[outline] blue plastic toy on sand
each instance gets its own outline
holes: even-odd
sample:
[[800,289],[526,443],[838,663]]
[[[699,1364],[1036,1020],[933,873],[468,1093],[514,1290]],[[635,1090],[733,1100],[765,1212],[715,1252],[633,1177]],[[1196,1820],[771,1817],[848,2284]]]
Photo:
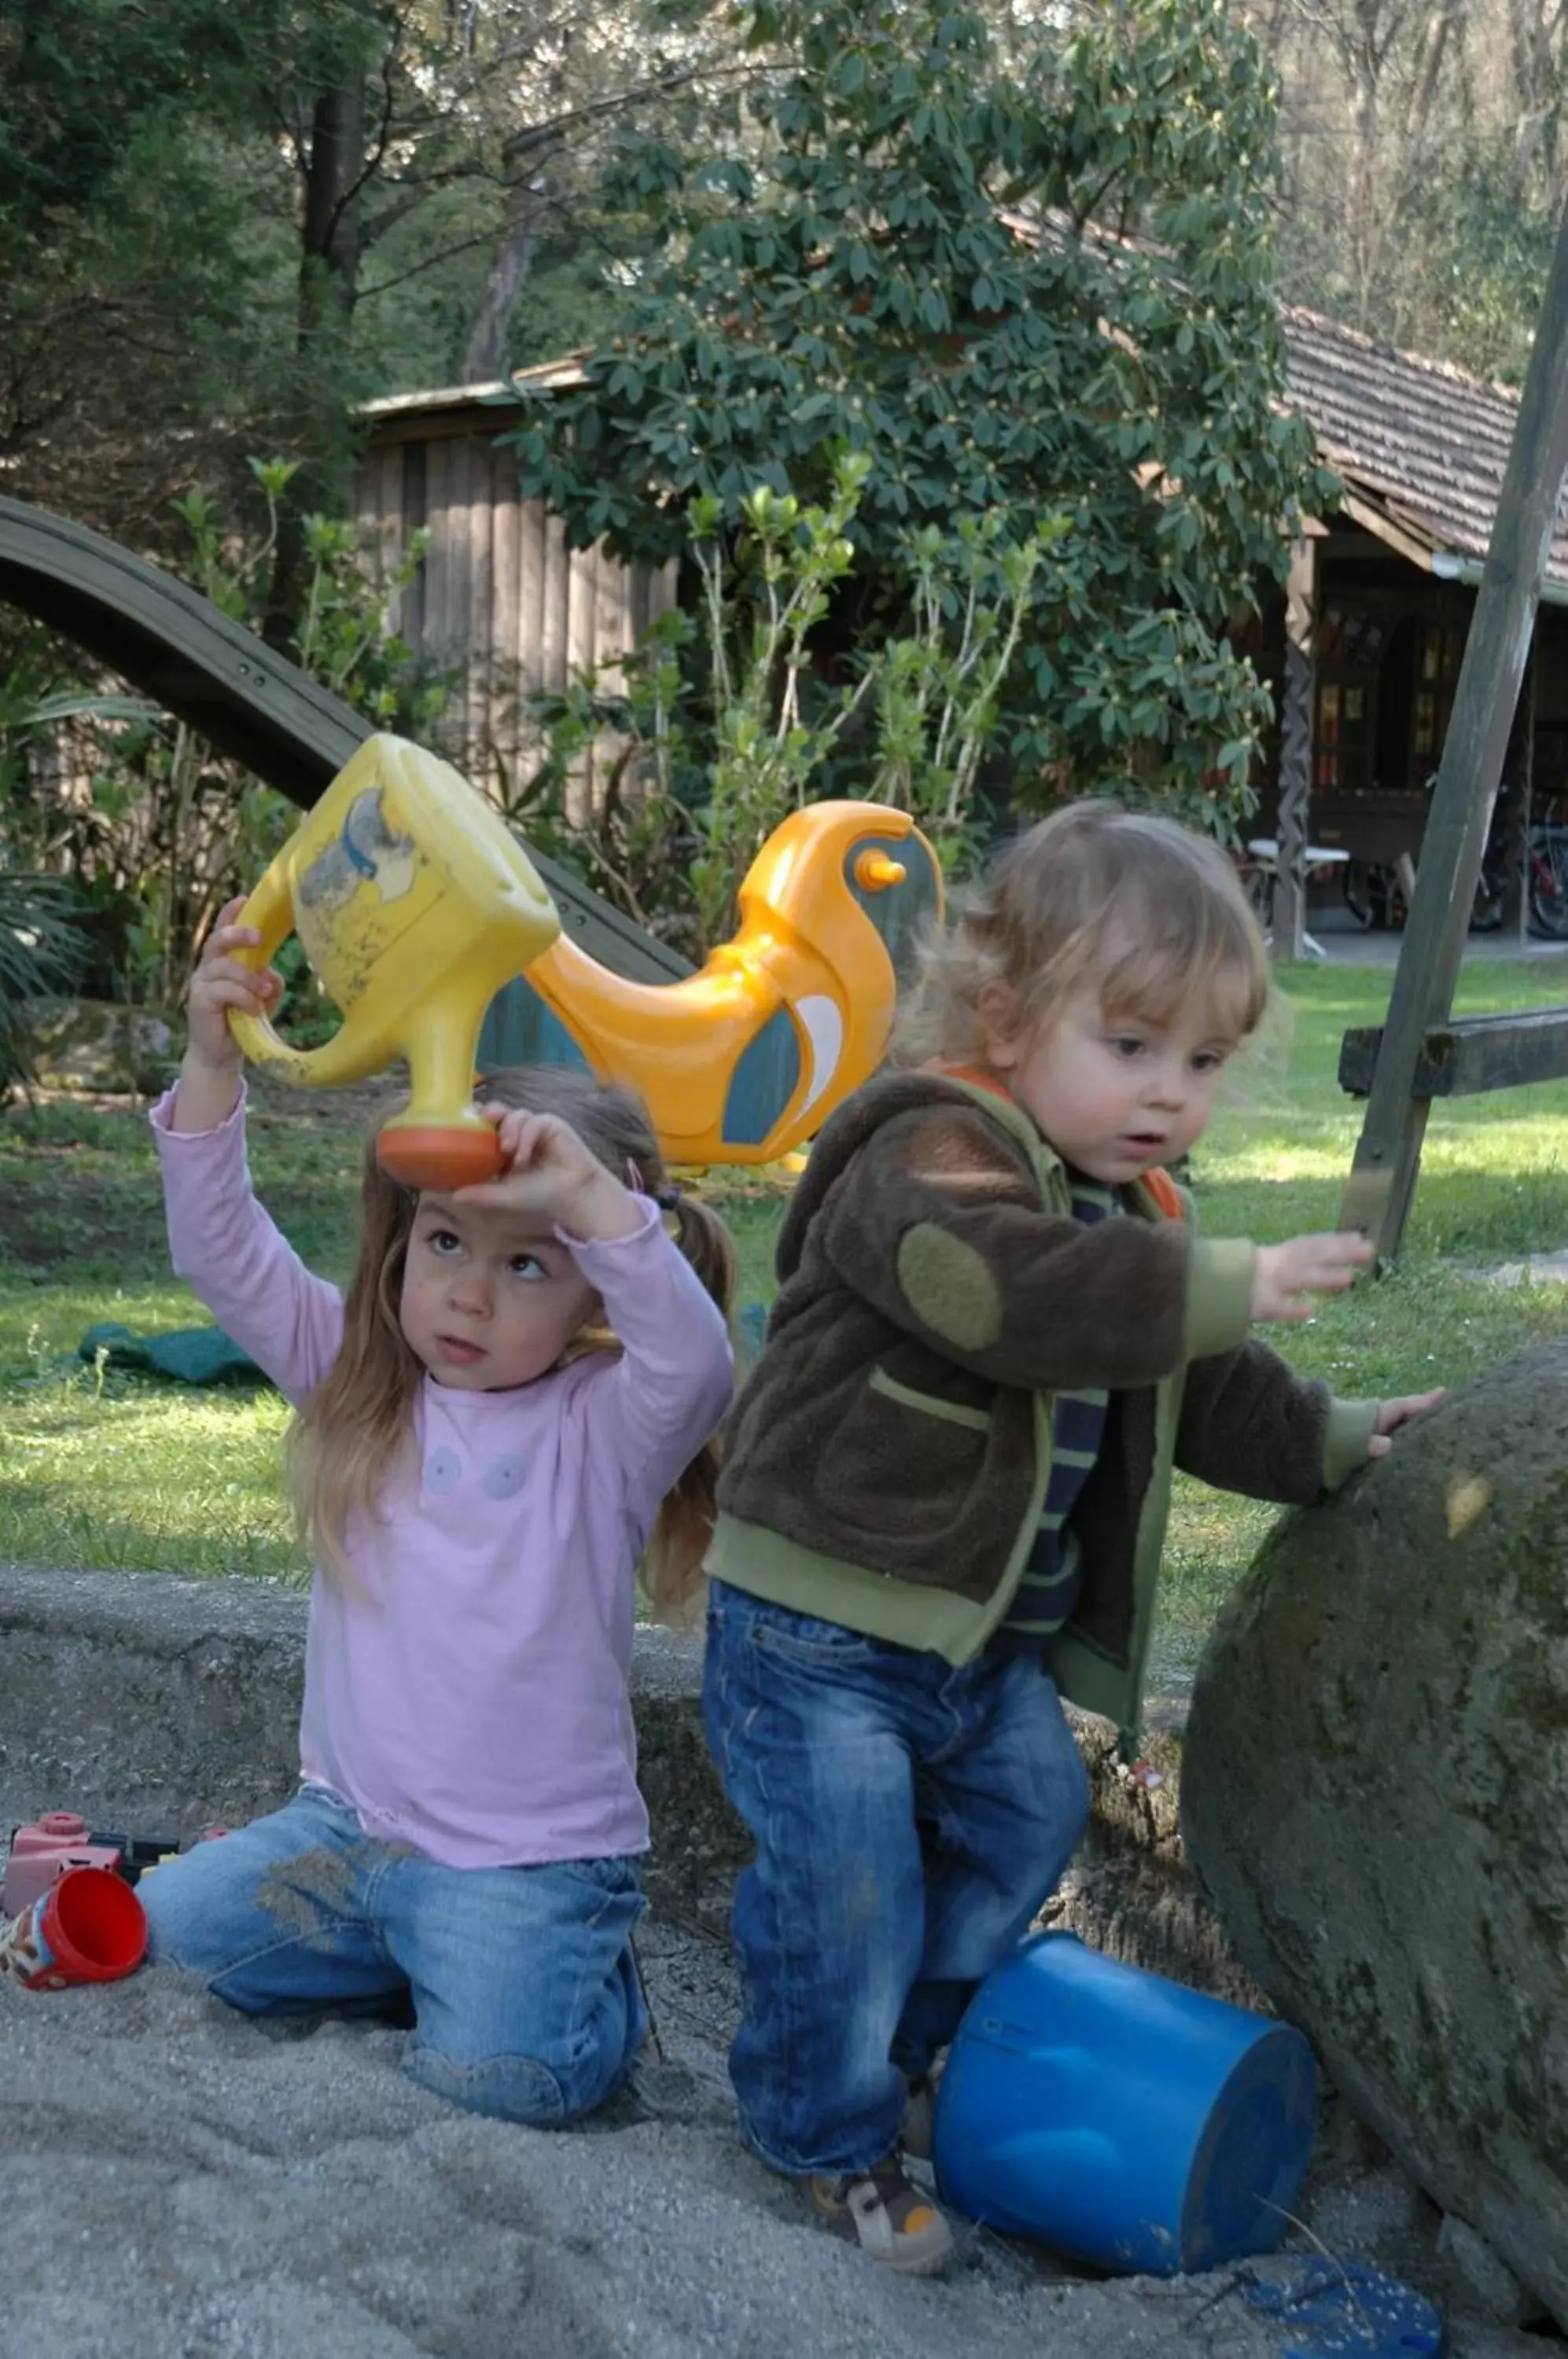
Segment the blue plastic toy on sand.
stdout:
[[1034,1937],[985,1981],[968,2008],[950,2053],[934,2114],[934,2159],[941,2195],[966,2215],[1113,2270],[1175,2275],[1273,2250],[1286,2232],[1313,2143],[1316,2076],[1308,2043],[1292,2028],[1094,1952],[1070,1933]]
[[1314,2255],[1291,2256],[1266,2265],[1269,2274],[1244,2281],[1239,2289],[1247,2305],[1279,2324],[1281,2336],[1279,2359],[1442,2359],[1448,2344],[1441,2313],[1420,2294],[1387,2274],[1358,2264]]

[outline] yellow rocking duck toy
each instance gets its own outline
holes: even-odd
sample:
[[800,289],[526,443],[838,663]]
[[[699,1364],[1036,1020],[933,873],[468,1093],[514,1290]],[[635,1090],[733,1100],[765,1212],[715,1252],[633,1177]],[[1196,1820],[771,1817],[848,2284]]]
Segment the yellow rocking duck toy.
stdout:
[[898,982],[887,942],[940,903],[940,874],[931,849],[906,814],[880,805],[830,801],[796,811],[767,842],[740,888],[741,929],[692,976],[668,985],[627,982],[562,937],[555,907],[532,864],[493,807],[450,766],[412,744],[381,734],[360,747],[267,871],[240,917],[263,937],[246,958],[261,968],[292,931],[343,1019],[333,1039],[310,1051],[290,1048],[265,1020],[230,1016],[246,1057],[302,1085],[348,1083],[402,1056],[409,1067],[409,1103],[380,1131],[377,1154],[391,1174],[415,1187],[445,1190],[491,1176],[496,1168],[495,1132],[472,1105],[472,1087],[483,1027],[488,1060],[567,1061],[637,1088],[647,1103],[666,1158],[681,1164],[766,1163],[797,1147],[882,1060],[892,1024]]

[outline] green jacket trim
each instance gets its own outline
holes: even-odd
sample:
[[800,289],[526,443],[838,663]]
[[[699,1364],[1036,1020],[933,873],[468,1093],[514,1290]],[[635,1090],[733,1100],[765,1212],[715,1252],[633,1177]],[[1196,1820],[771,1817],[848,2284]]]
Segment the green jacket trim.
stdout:
[[1329,1404],[1323,1454],[1323,1482],[1326,1491],[1336,1491],[1367,1462],[1367,1444],[1376,1432],[1381,1402],[1334,1398]]

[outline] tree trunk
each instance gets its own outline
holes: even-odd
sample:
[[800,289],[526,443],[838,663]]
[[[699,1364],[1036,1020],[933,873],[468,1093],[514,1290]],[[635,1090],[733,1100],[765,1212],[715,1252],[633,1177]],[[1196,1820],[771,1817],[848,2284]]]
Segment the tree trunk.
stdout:
[[316,342],[329,319],[344,320],[352,314],[356,293],[360,240],[359,186],[364,168],[364,86],[358,81],[318,94],[313,110],[310,143],[305,180],[296,338],[302,354]]
[[1375,311],[1376,282],[1379,267],[1381,238],[1377,201],[1377,167],[1380,114],[1377,64],[1369,43],[1356,55],[1353,85],[1354,159],[1352,168],[1352,223],[1357,260],[1357,324],[1364,332],[1377,332]]
[[535,184],[517,190],[469,335],[462,366],[462,381],[469,386],[491,382],[504,375],[507,363],[510,324],[519,291],[530,273],[538,244],[538,226],[542,199],[540,189]]
[[[296,320],[296,349],[300,362],[301,439],[320,440],[320,408],[326,348],[347,331],[355,303],[360,256],[360,184],[364,170],[365,92],[362,77],[317,94],[313,104],[309,148],[305,162]],[[294,650],[306,588],[301,516],[321,502],[326,491],[325,470],[319,461],[306,465],[295,481],[296,496],[279,522],[263,634],[268,644],[285,653]]]
[[1291,553],[1287,591],[1285,669],[1282,706],[1276,880],[1272,915],[1274,956],[1293,962],[1303,956],[1307,863],[1315,712],[1314,630],[1316,586],[1316,544],[1310,538],[1297,544]]

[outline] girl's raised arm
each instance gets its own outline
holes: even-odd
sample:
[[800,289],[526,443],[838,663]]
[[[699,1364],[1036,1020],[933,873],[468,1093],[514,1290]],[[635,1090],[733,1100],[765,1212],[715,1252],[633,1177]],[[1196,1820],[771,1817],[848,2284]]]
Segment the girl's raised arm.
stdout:
[[241,904],[234,900],[223,909],[201,953],[190,987],[188,1044],[176,1086],[153,1111],[152,1125],[158,1147],[172,1262],[222,1326],[294,1402],[302,1398],[329,1369],[341,1343],[343,1314],[339,1290],[308,1270],[258,1202],[252,1189],[244,1136],[242,1060],[226,1021],[230,1006],[265,1015],[275,1006],[283,985],[275,973],[258,974],[232,956],[237,947],[258,940],[256,931],[233,922]]

